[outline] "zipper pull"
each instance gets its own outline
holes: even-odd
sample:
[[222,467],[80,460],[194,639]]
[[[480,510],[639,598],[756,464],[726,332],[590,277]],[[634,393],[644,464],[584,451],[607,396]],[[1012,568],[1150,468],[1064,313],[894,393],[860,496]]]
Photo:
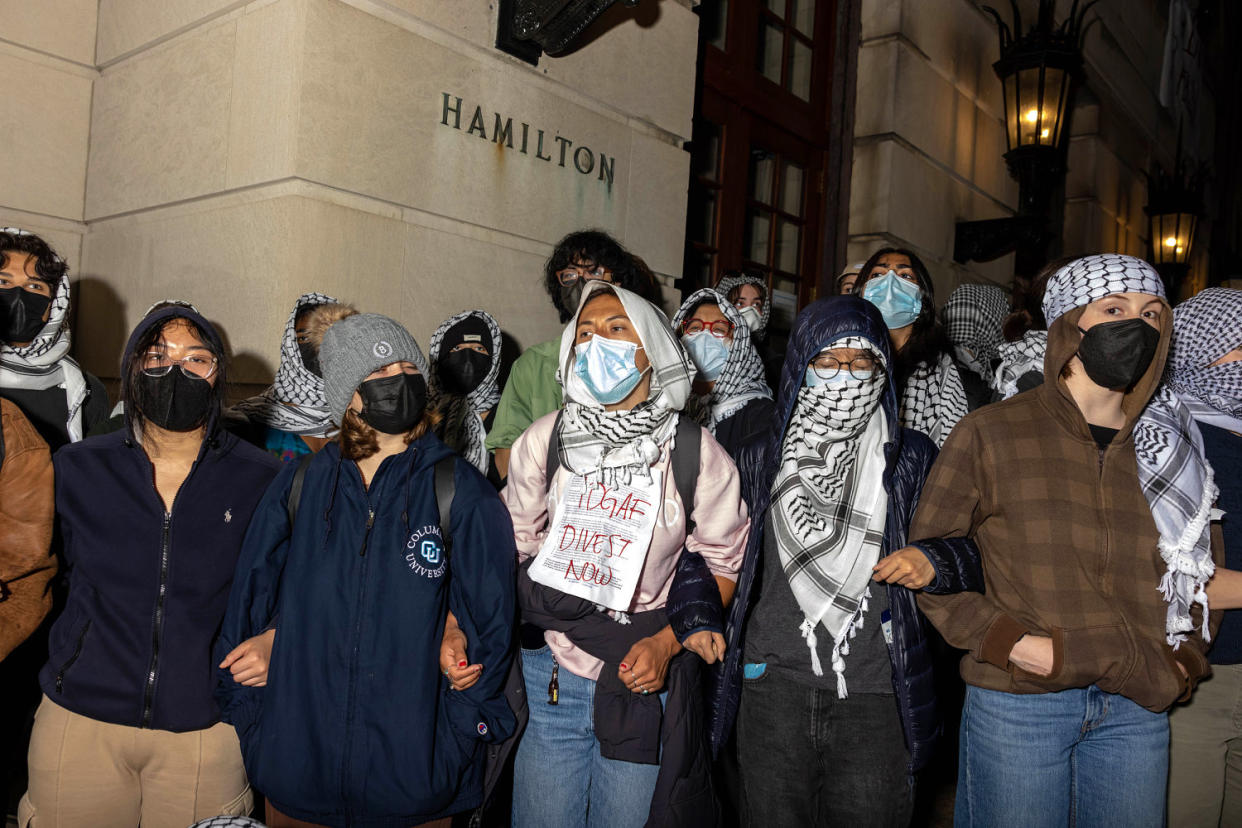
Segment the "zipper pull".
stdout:
[[555,663],[550,682],[548,686],[548,705],[559,705],[559,688],[558,677],[559,665]]
[[360,556],[365,556],[367,545],[369,538],[369,534],[373,526],[375,514],[373,509],[369,509],[367,523],[366,521],[363,541],[359,552]]

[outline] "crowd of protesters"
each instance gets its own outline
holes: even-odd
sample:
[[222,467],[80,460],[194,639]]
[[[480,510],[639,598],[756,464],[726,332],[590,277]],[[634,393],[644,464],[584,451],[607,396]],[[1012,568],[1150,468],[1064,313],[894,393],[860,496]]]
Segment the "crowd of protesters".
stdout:
[[957,762],[955,824],[1183,826],[1242,823],[1242,523],[1242,291],[1213,287],[1172,308],[1156,270],[1137,258],[1108,253],[1052,263],[1020,296],[993,285],[960,284],[938,310],[930,271],[913,251],[885,246],[837,277],[838,295],[812,302],[777,332],[767,279],[731,271],[665,316],[661,284],[641,260],[600,230],[573,232],[555,247],[540,280],[565,327],[509,364],[500,315],[462,308],[429,334],[427,353],[400,322],[315,291],[301,295],[290,310],[271,387],[230,405],[229,355],[202,295],[157,302],[131,332],[119,365],[119,400],[70,356],[71,285],[65,261],[35,233],[0,229],[0,623],[0,784],[20,791],[20,828],[96,826],[712,826],[910,825],[922,772],[934,761]]

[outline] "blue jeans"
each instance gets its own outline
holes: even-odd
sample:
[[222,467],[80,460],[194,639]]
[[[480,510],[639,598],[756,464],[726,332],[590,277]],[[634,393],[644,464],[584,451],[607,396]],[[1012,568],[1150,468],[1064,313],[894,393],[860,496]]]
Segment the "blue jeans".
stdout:
[[1162,826],[1164,822],[1169,735],[1167,714],[1148,711],[1127,698],[1091,687],[1043,694],[1020,695],[968,686],[961,724],[955,826],[1021,825],[1027,828],[1062,826]]
[[642,826],[647,818],[660,767],[603,758],[593,728],[593,702],[596,682],[577,676],[563,668],[558,671],[559,704],[548,705],[548,689],[555,661],[548,647],[520,651],[530,712],[528,724],[519,744],[515,760],[512,823],[513,828],[556,828],[560,826],[586,826],[590,828],[626,828]]

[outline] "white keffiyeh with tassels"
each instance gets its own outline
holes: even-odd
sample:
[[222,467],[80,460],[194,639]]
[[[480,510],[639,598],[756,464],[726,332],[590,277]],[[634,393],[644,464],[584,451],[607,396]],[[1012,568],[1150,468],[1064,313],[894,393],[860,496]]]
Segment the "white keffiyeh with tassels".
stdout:
[[[883,483],[888,426],[880,402],[886,382],[883,372],[876,371],[870,380],[845,379],[835,384],[801,388],[781,449],[781,465],[774,482],[770,515],[782,567],[804,618],[800,631],[808,646],[814,675],[823,676],[816,631],[821,623],[832,637],[832,667],[836,675],[838,698],[846,698],[845,658],[849,653],[849,641],[863,625],[873,567],[879,560],[886,521],[888,495]],[[829,346],[874,351],[866,340],[847,336]]]
[[960,376],[951,356],[942,353],[936,364],[921,363],[906,381],[901,393],[900,420],[902,425],[925,434],[938,446],[942,447],[949,434],[959,421],[968,413],[968,403]]
[[[1158,587],[1169,605],[1166,620],[1166,639],[1176,649],[1195,628],[1190,611],[1196,603],[1203,607],[1201,632],[1205,641],[1209,641],[1206,584],[1216,569],[1211,554],[1209,525],[1217,488],[1205,456],[1201,436],[1187,407],[1167,385],[1160,387],[1140,415],[1133,434],[1140,484],[1159,532],[1159,550],[1167,569]],[[1140,259],[1119,254],[1099,254],[1078,259],[1060,268],[1049,280],[1042,308],[1049,327],[1066,312],[1115,293],[1137,293],[1166,298],[1162,279],[1150,264]]]

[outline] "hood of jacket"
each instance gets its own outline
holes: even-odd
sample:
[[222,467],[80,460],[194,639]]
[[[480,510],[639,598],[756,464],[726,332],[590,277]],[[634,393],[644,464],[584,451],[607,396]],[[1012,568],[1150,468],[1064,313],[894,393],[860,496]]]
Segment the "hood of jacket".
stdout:
[[[798,315],[787,348],[780,376],[772,428],[764,439],[765,477],[769,485],[779,466],[780,448],[787,430],[808,365],[819,352],[836,340],[849,336],[864,338],[884,360],[886,386],[881,399],[881,407],[888,422],[889,442],[886,446],[886,483],[890,482],[894,458],[900,446],[902,432],[898,419],[898,398],[893,371],[893,358],[888,331],[878,310],[869,302],[855,296],[833,296],[811,303]],[[761,512],[757,504],[752,504],[752,515]]]
[[[215,352],[223,355],[225,351],[222,339],[213,324],[194,309],[183,305],[163,307],[148,313],[131,332],[124,349],[120,367],[123,393],[125,385],[124,373],[141,338],[154,327],[163,325],[173,319],[180,318],[191,322],[202,334]],[[126,432],[130,439],[134,439],[130,407],[126,405],[124,414]],[[207,424],[207,435],[213,435],[221,412],[213,410]]]
[[[1056,420],[1071,434],[1085,440],[1092,439],[1086,420],[1065,383],[1060,378],[1061,371],[1077,352],[1082,336],[1078,329],[1078,324],[1085,310],[1085,305],[1071,309],[1055,320],[1049,328],[1044,363],[1044,384],[1040,387],[1045,405]],[[1166,300],[1161,299],[1163,307],[1160,322],[1160,340],[1150,365],[1137,383],[1126,391],[1122,405],[1126,423],[1119,431],[1117,439],[1124,440],[1129,436],[1144,408],[1154,395],[1161,381],[1168,356],[1173,332],[1173,313]]]

